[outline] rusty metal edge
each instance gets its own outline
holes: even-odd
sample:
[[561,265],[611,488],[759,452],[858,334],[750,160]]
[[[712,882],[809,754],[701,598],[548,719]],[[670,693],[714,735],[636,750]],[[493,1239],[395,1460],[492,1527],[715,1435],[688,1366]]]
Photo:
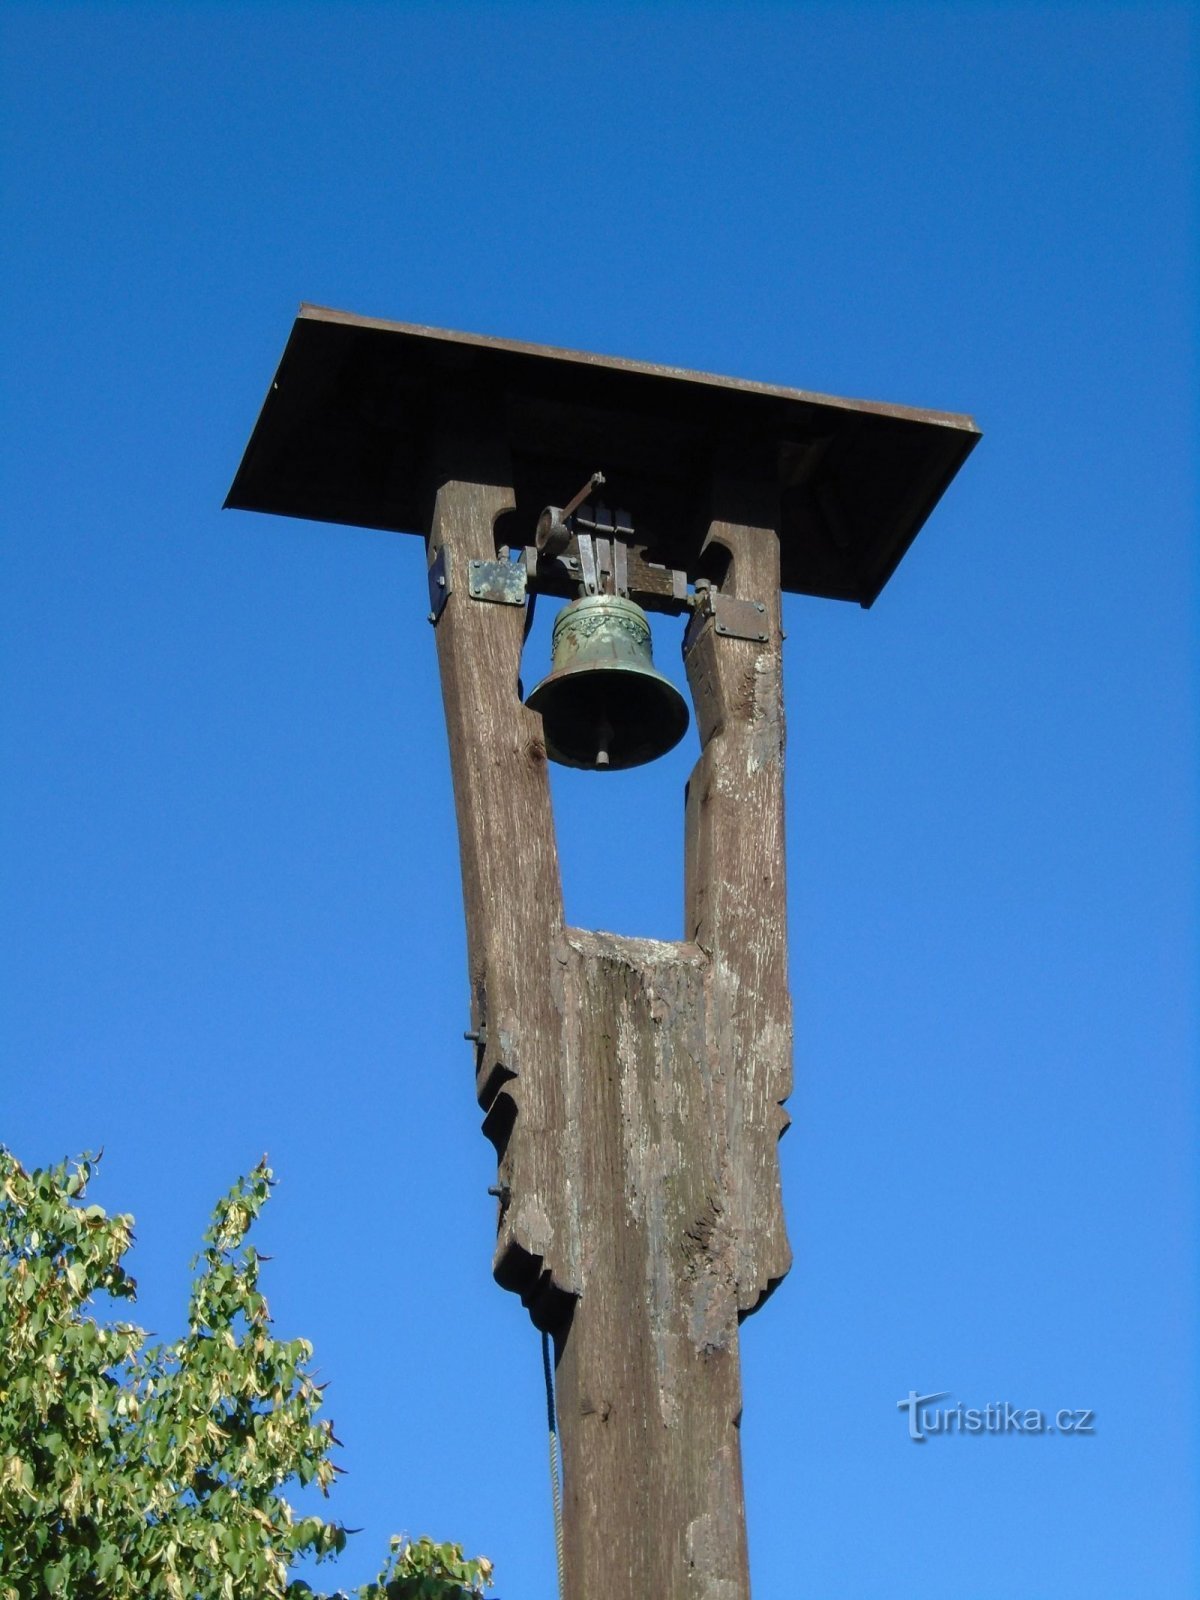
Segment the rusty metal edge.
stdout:
[[303,302],[297,314],[299,320],[333,323],[370,330],[395,333],[486,350],[496,350],[544,360],[591,367],[800,402],[854,412],[941,426],[981,436],[974,419],[969,415],[833,396],[693,370],[495,337],[369,317]]

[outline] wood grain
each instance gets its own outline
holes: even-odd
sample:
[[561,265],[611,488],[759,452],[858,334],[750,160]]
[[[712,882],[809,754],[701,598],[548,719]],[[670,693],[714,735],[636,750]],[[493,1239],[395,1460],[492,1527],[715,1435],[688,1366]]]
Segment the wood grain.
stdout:
[[767,603],[767,642],[718,636],[710,619],[693,640],[687,662],[703,749],[687,790],[686,897],[688,940],[671,944],[565,928],[541,719],[521,706],[517,692],[523,610],[469,599],[466,562],[495,557],[495,521],[513,502],[503,470],[478,468],[478,481],[452,478],[438,488],[429,537],[430,562],[444,551],[452,591],[436,627],[459,827],[480,1102],[499,1154],[501,1191],[495,1271],[500,1282],[521,1294],[537,1325],[554,1333],[564,1471],[566,1600],[745,1600],[749,1593],[740,1456],[739,1318],[758,1306],[789,1267],[776,1151],[790,1079],[791,1019],[786,964],[778,541],[769,508],[735,485],[718,482],[705,560],[730,595]]
[[728,1187],[739,1309],[743,1316],[754,1310],[786,1274],[791,1262],[782,1209],[777,1144],[789,1121],[782,1108],[792,1084],[792,1021],[787,969],[784,786],[785,729],[782,692],[782,636],[777,537],[773,524],[773,498],[750,486],[718,480],[706,550],[719,549],[729,557],[721,592],[766,605],[766,643],[718,636],[710,619],[690,648],[686,662],[703,750],[688,785],[686,807],[685,930],[710,956],[710,1043],[726,1086],[725,1126],[728,1143]]
[[571,1600],[605,1594],[617,1600],[662,1596],[739,1600],[749,1593],[741,1478],[739,1354],[721,1112],[722,1089],[708,1048],[706,987],[710,964],[699,948],[568,929],[564,943],[564,1035],[572,1143],[571,1172],[583,1230],[581,1298],[558,1341],[558,1386],[565,1489],[565,1595]]
[[430,563],[444,550],[451,593],[436,630],[458,824],[467,931],[472,1028],[478,1032],[477,1091],[499,1159],[499,1182],[510,1198],[501,1205],[494,1269],[500,1282],[522,1295],[542,1325],[553,1316],[554,1291],[569,1295],[578,1291],[578,1265],[566,1245],[562,1077],[559,1067],[559,1016],[552,997],[554,953],[563,925],[562,898],[541,719],[521,704],[517,691],[524,623],[522,608],[472,601],[466,576],[470,559],[495,559],[493,523],[513,502],[508,485],[449,480],[437,492],[428,547]]

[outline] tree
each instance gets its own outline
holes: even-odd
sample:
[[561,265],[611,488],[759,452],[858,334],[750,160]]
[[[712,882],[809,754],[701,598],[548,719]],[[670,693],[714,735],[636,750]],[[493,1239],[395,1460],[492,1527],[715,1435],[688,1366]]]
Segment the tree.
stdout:
[[[294,1512],[283,1491],[290,1483],[315,1484],[327,1495],[338,1469],[330,1457],[336,1441],[311,1370],[311,1345],[275,1339],[259,1284],[260,1254],[245,1240],[274,1182],[264,1160],[220,1200],[196,1261],[185,1336],[171,1343],[151,1344],[143,1329],[115,1315],[137,1290],[123,1262],[132,1244],[133,1219],[84,1202],[94,1158],[28,1173],[0,1146],[0,1598],[9,1600],[293,1600],[316,1592],[289,1573],[302,1557],[331,1558],[345,1547],[348,1531],[338,1523]],[[356,1590],[358,1600],[470,1600],[490,1585],[491,1563],[465,1559],[459,1546],[396,1539],[375,1583]],[[106,1320],[92,1313],[98,1296],[107,1296],[113,1314]]]

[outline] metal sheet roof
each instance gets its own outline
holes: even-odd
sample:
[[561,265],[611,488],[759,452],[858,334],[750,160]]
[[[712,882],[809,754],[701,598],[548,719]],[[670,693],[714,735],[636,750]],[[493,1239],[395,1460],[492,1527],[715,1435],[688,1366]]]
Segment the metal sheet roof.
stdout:
[[487,437],[506,447],[514,467],[517,543],[529,535],[543,504],[560,504],[598,467],[605,472],[615,503],[631,508],[639,532],[671,566],[693,566],[705,524],[708,488],[713,469],[778,490],[782,580],[784,589],[871,604],[980,436],[967,416],[852,400],[643,363],[379,320],[307,305],[301,309],[226,502],[229,507],[423,534],[438,476],[454,472],[455,451]]

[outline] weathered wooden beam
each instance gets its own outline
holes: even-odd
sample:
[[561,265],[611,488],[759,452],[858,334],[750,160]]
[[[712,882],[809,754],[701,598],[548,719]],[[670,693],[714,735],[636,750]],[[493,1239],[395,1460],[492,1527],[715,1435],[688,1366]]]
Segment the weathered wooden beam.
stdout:
[[564,1470],[565,1600],[646,1600],[646,1596],[742,1600],[749,1594],[739,1434],[741,1408],[737,1310],[723,1123],[727,1084],[709,1048],[707,1021],[710,963],[699,947],[568,930],[562,948],[562,999],[569,1126],[576,1131],[568,1164],[583,1232],[581,1293],[570,1324],[558,1333],[558,1399]]
[[[446,480],[437,491],[428,543],[429,564],[442,563],[448,592],[436,633],[457,814],[468,942],[472,1029],[476,1036],[478,1097],[486,1112],[485,1130],[497,1148],[502,1196],[494,1271],[535,1310],[541,1299],[575,1292],[578,1274],[562,1223],[564,1113],[559,1055],[560,1018],[550,988],[563,921],[562,898],[541,719],[522,705],[517,691],[524,623],[522,608],[473,602],[468,593],[468,561],[495,559],[494,522],[513,503],[504,461],[488,462],[490,481]],[[543,1306],[541,1321],[556,1314]],[[520,1138],[510,1138],[519,1118]]]
[[788,1268],[776,1153],[790,1068],[782,848],[782,721],[777,537],[764,508],[719,485],[706,558],[732,599],[764,600],[752,639],[721,631],[720,611],[694,628],[687,658],[703,749],[687,791],[687,940],[670,944],[565,928],[541,722],[517,696],[524,609],[470,599],[466,563],[496,557],[496,522],[511,501],[503,462],[472,481],[450,478],[438,488],[429,538],[430,568],[446,577],[447,599],[436,625],[459,824],[480,1099],[501,1160],[497,1278],[522,1295],[536,1323],[555,1337],[564,1480],[564,1600],[645,1600],[646,1595],[745,1600],[749,1592],[740,1460],[739,1318],[756,1307]]
[[710,1049],[725,1068],[728,1187],[739,1309],[743,1315],[755,1309],[785,1275],[791,1263],[782,1207],[777,1145],[789,1122],[783,1107],[792,1084],[792,1021],[787,969],[781,601],[774,497],[757,487],[719,479],[714,485],[713,514],[705,549],[710,558],[723,551],[722,595],[763,605],[764,640],[721,636],[715,617],[704,622],[685,655],[702,750],[686,790],[685,931],[713,959]]

